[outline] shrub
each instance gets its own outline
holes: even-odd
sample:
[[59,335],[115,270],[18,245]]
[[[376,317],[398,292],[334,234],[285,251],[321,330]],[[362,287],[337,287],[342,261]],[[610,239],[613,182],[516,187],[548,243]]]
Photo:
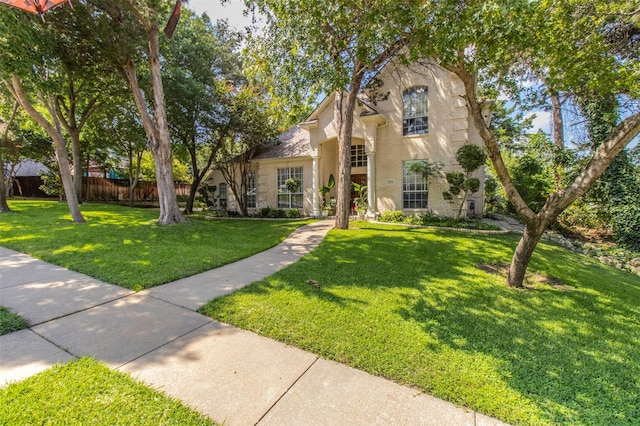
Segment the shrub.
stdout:
[[403,222],[405,217],[403,212],[399,210],[395,210],[397,211],[384,211],[380,217],[380,220],[384,222]]
[[635,251],[640,252],[640,206],[636,204],[623,204],[613,208],[611,221],[613,225],[613,233],[617,243],[624,248]]
[[[287,218],[287,212],[282,209],[273,209],[269,207],[265,207],[258,210],[254,215],[254,217],[263,218]],[[300,217],[298,211],[298,216],[288,216],[291,217]],[[297,209],[292,209],[295,210],[297,213]],[[294,212],[290,214],[295,214]]]
[[266,218],[270,217],[271,208],[269,207],[264,207],[259,210],[256,215],[257,217]]
[[301,217],[300,212],[297,210],[299,209],[289,209],[286,214],[288,218],[297,218]]

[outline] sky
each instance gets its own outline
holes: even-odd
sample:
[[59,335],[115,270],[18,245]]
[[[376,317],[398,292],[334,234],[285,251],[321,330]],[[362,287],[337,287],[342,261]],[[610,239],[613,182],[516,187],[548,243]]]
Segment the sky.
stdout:
[[245,8],[243,0],[229,0],[222,5],[220,0],[190,0],[188,3],[188,7],[200,14],[206,12],[209,17],[213,21],[220,19],[228,19],[230,24],[238,29],[242,29],[245,26],[251,24],[251,16],[244,16],[243,12]]

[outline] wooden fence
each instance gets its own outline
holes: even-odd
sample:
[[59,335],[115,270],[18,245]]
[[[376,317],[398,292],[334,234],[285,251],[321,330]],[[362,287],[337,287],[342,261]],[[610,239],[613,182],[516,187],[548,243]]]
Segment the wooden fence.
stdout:
[[[83,200],[90,201],[128,201],[129,197],[129,184],[128,180],[93,177],[84,177],[82,190]],[[29,176],[27,177],[17,177],[13,185],[13,196],[44,198],[48,196],[39,188],[42,184],[42,180],[40,176]],[[136,201],[158,201],[158,195],[157,187],[154,182],[140,181],[134,191],[134,197]],[[181,196],[188,196],[190,188],[190,184],[176,183],[175,186],[176,195]]]

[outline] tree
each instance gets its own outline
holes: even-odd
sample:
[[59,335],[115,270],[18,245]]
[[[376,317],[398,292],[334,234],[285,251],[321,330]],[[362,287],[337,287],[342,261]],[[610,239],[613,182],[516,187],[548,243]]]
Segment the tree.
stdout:
[[167,111],[171,133],[175,141],[188,152],[192,174],[190,193],[185,209],[185,213],[192,213],[194,201],[200,184],[208,174],[230,130],[229,104],[230,93],[234,86],[240,84],[240,57],[237,51],[239,44],[239,36],[231,31],[226,22],[220,21],[213,26],[206,16],[199,17],[190,13],[183,13],[181,23],[172,39],[171,46],[165,50],[165,85],[167,96]]
[[147,147],[147,138],[132,100],[128,93],[120,93],[120,96],[113,97],[111,102],[100,110],[98,116],[90,130],[89,141],[108,140],[110,145],[102,148],[106,150],[109,155],[126,159],[127,178],[129,182],[129,207],[135,207],[135,191],[141,176],[142,159]]
[[2,33],[12,35],[2,39],[2,53],[0,57],[0,72],[3,83],[7,89],[29,116],[41,126],[54,142],[56,157],[70,212],[74,222],[86,222],[80,211],[78,200],[74,188],[65,138],[55,108],[55,79],[61,68],[54,51],[53,39],[44,31],[36,18],[4,9],[0,15],[0,29]]
[[232,96],[229,101],[229,109],[231,120],[229,128],[231,132],[224,138],[224,143],[218,157],[219,165],[218,167],[229,186],[237,202],[241,215],[246,217],[248,208],[247,197],[249,174],[251,166],[250,162],[259,147],[276,137],[278,129],[273,119],[268,103],[263,94],[251,86],[245,86]]
[[423,2],[389,0],[356,2],[337,0],[326,1],[312,0],[255,0],[246,2],[256,7],[267,17],[267,34],[253,39],[252,51],[264,80],[278,81],[276,89],[291,101],[301,101],[301,96],[318,93],[334,93],[334,115],[337,126],[339,165],[337,189],[336,228],[347,229],[349,220],[351,185],[350,151],[354,114],[358,95],[374,75],[392,58],[399,54],[409,43],[416,15],[412,10],[421,8]]
[[[606,170],[615,158],[640,131],[640,114],[635,103],[640,95],[640,88],[637,84],[640,71],[637,56],[626,58],[616,54],[604,38],[603,29],[612,18],[628,22],[639,14],[631,2],[611,4],[604,1],[570,1],[559,0],[550,2],[504,1],[490,1],[475,3],[452,1],[442,2],[424,18],[425,28],[422,41],[414,46],[419,54],[433,56],[443,66],[459,77],[464,87],[468,110],[475,126],[487,148],[489,157],[508,198],[526,224],[524,233],[514,253],[507,279],[508,286],[522,287],[526,269],[537,244],[544,232],[569,205],[584,194]],[[538,213],[530,207],[516,188],[504,162],[497,135],[483,117],[485,101],[478,93],[478,86],[491,87],[488,91],[510,95],[516,102],[533,90],[548,90],[552,92],[575,93],[586,90],[601,96],[610,95],[630,100],[631,112],[619,120],[593,152],[583,169],[569,184],[552,192]]]
[[[101,47],[103,57],[116,67],[124,78],[130,89],[148,139],[148,144],[154,159],[155,170],[160,208],[158,223],[162,225],[180,223],[185,221],[179,209],[175,192],[172,169],[173,155],[167,119],[160,50],[160,21],[165,22],[171,15],[173,2],[163,1],[129,0],[122,1],[108,0],[90,0],[86,2],[94,7],[89,13],[94,22],[93,27],[84,36],[95,41],[95,45]],[[141,83],[139,62],[144,63],[144,58],[148,67],[151,100],[149,101]]]
[[478,191],[481,183],[479,179],[471,176],[474,171],[484,166],[487,159],[486,154],[482,148],[476,145],[467,144],[461,147],[456,154],[456,159],[464,172],[457,171],[453,171],[446,174],[446,179],[449,184],[449,190],[443,193],[443,197],[447,200],[453,200],[454,196],[463,195],[458,211],[457,218],[460,218],[467,199],[469,195]]
[[0,142],[0,165],[2,173],[0,177],[0,213],[4,213],[10,211],[7,201],[7,195],[8,191],[5,187],[5,164],[3,156],[3,151],[8,145],[9,133],[18,112],[19,104],[15,102],[8,120],[3,117],[1,121],[4,127],[1,131]]

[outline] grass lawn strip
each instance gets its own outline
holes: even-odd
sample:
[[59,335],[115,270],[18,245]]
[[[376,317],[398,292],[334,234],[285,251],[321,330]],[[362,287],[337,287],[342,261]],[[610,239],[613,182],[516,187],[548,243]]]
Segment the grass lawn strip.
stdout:
[[28,321],[20,316],[12,312],[10,312],[7,308],[0,306],[0,336],[6,334],[21,330],[29,327]]
[[90,358],[84,358],[61,366],[57,366],[25,380],[8,386],[0,391],[0,423],[10,425],[44,424],[85,425],[89,424],[102,425],[213,425],[211,420],[184,405],[180,402],[133,380],[130,376],[111,370]]
[[10,248],[107,282],[138,291],[206,271],[247,257],[276,245],[294,230],[310,221],[206,220],[195,217],[187,223],[168,226],[156,225],[158,211],[153,209],[134,209],[122,206],[84,203],[81,207],[87,224],[72,224],[66,204],[52,201],[9,201],[13,213],[0,215],[0,246]]
[[551,283],[535,282],[525,290],[507,289],[503,277],[478,268],[480,264],[509,262],[518,238],[511,236],[492,236],[357,223],[349,231],[332,231],[318,248],[285,270],[230,295],[212,301],[199,310],[209,316],[405,384],[416,386],[431,394],[514,424],[630,424],[640,419],[640,279],[555,245],[540,244],[529,268],[538,276],[551,277]]

